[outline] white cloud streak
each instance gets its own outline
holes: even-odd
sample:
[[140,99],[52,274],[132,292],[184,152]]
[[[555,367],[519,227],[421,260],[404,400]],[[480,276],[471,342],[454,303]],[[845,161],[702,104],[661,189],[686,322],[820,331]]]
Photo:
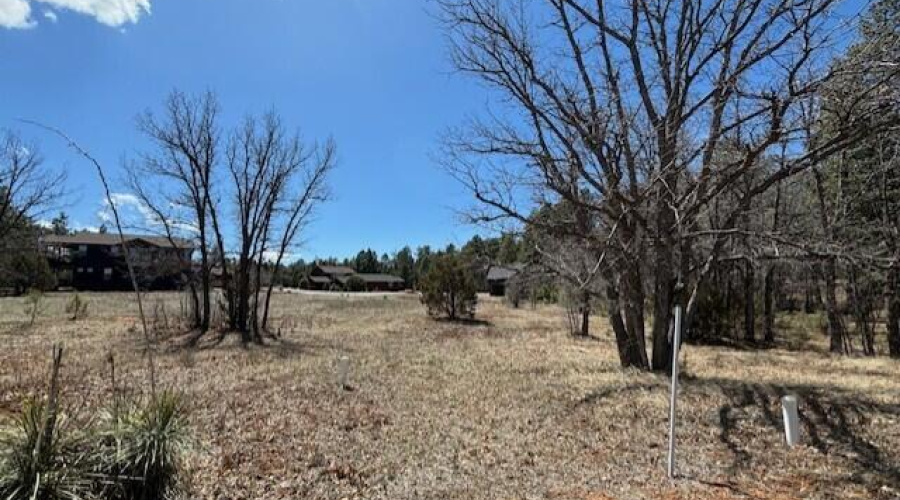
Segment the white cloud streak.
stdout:
[[[111,197],[122,219],[123,226],[164,233],[164,227],[163,220],[151,209],[140,200],[136,195],[129,193],[112,193]],[[191,237],[199,233],[198,229],[191,224],[173,219],[168,221],[170,228],[178,235]],[[109,226],[114,224],[114,217],[108,202],[104,200],[101,208],[97,213],[98,220]]]
[[[127,24],[136,24],[141,17],[151,13],[151,0],[0,0],[0,27],[24,29],[36,27],[37,22],[31,18],[32,4],[38,3],[51,6],[57,9],[64,9],[92,17],[98,22],[111,27],[119,28]],[[56,22],[57,16],[54,12],[48,11],[43,15],[52,22]]]
[[26,29],[34,27],[37,24],[31,20],[31,7],[29,2],[25,0],[0,0],[0,27],[15,29]]

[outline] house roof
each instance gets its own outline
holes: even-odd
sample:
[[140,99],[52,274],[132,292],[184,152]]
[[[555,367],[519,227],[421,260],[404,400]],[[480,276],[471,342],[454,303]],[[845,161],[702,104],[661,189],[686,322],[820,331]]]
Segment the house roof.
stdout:
[[384,274],[368,273],[360,273],[357,274],[337,276],[336,279],[342,284],[346,284],[351,278],[358,278],[367,283],[384,283],[388,284],[395,283],[406,283],[402,278],[396,276]]
[[405,283],[405,280],[399,277],[391,275],[386,274],[364,273],[354,275],[362,279],[364,281],[368,283]]
[[[42,237],[43,244],[76,245],[114,246],[122,244],[123,239],[117,233],[97,233],[83,232],[70,235],[46,235]],[[133,235],[125,234],[124,241],[128,243],[139,241],[144,242],[156,247],[171,248],[190,249],[195,248],[194,243],[190,240],[182,238],[173,238],[171,242],[167,237],[163,236],[145,235]]]
[[490,267],[487,274],[487,281],[505,281],[519,273],[523,267],[521,264],[512,264],[504,266],[495,265]]
[[347,275],[356,273],[353,268],[345,266],[319,265],[317,267],[326,274],[333,275]]

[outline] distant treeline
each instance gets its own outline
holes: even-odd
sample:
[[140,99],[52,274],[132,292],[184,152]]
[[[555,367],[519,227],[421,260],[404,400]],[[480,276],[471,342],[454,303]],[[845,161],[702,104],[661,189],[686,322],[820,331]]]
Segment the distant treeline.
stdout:
[[461,247],[451,244],[442,249],[435,249],[428,245],[419,246],[414,250],[408,245],[390,254],[369,248],[361,250],[352,258],[339,259],[332,257],[308,261],[301,259],[289,265],[280,273],[282,286],[298,287],[316,264],[352,266],[358,273],[376,273],[389,274],[401,277],[409,288],[416,288],[421,277],[428,272],[435,257],[445,254],[458,255],[471,271],[479,287],[484,287],[487,270],[490,266],[524,262],[529,256],[521,237],[508,233],[498,237],[483,237],[475,235]]

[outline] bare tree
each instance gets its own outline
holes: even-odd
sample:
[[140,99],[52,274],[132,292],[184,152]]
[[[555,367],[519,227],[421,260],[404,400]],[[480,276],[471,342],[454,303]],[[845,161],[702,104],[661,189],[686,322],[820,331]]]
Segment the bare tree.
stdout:
[[63,196],[66,177],[64,172],[57,172],[45,167],[38,146],[34,143],[27,142],[16,132],[9,130],[0,130],[0,240],[5,240],[10,232],[22,226],[25,222],[46,212]]
[[[596,274],[606,279],[614,329],[623,339],[619,346],[643,346],[643,296],[648,292],[653,304],[652,359],[635,352],[621,356],[624,365],[663,370],[671,364],[672,307],[685,304],[687,325],[696,313],[699,286],[706,280],[754,199],[780,182],[807,169],[888,125],[894,119],[883,113],[886,105],[863,106],[864,98],[899,69],[895,68],[861,85],[847,105],[856,109],[834,128],[819,132],[814,143],[805,140],[803,107],[817,108],[816,91],[832,77],[833,41],[846,33],[829,15],[835,0],[633,0],[617,6],[583,0],[440,0],[441,12],[450,35],[453,62],[460,71],[473,75],[496,91],[502,106],[448,137],[445,159],[448,170],[472,192],[481,207],[470,215],[477,221],[511,219],[530,225],[533,203],[556,203],[562,200],[588,211],[596,222],[590,234],[578,237],[602,264]],[[712,204],[784,142],[791,155],[779,167],[753,179],[733,205],[721,208],[718,227],[703,226]],[[568,230],[578,236],[577,223]]]
[[281,234],[274,251],[273,275],[269,282],[266,292],[260,329],[265,331],[267,327],[272,291],[287,252],[297,243],[297,239],[309,221],[317,205],[327,200],[330,193],[326,183],[328,174],[335,167],[337,150],[335,142],[329,139],[321,148],[315,145],[305,149],[301,143],[300,162],[290,174],[288,194],[284,195],[286,207],[280,211],[282,215]]
[[[268,310],[276,272],[288,250],[294,242],[316,205],[327,197],[326,176],[333,166],[335,157],[335,146],[330,140],[322,151],[315,146],[306,147],[297,134],[291,135],[286,132],[280,118],[273,111],[258,119],[250,117],[230,138],[227,154],[227,161],[234,189],[233,196],[238,226],[238,240],[234,278],[232,328],[242,333],[242,340],[260,342],[268,319]],[[263,285],[262,272],[272,259],[275,270],[269,278],[264,298],[260,298]]]
[[192,280],[190,285],[197,315],[195,322],[201,334],[209,329],[212,305],[211,278],[213,266],[221,266],[226,281],[229,274],[224,261],[216,262],[212,255],[224,256],[224,242],[218,227],[217,206],[214,199],[215,182],[220,150],[220,135],[218,124],[219,104],[212,92],[194,98],[175,90],[166,99],[162,116],[158,117],[149,111],[138,117],[138,127],[152,142],[154,149],[142,155],[139,160],[130,163],[128,171],[129,187],[155,216],[156,221],[171,243],[178,236],[195,236],[200,252],[200,283],[199,298]]

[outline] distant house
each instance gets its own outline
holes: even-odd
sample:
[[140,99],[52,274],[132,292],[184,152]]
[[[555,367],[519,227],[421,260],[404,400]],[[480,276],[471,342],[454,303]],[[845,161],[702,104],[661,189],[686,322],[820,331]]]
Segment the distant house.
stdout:
[[352,278],[357,278],[365,283],[365,291],[402,291],[405,287],[405,281],[399,277],[386,274],[356,273],[354,269],[346,266],[315,265],[303,283],[304,288],[318,290],[346,289],[348,281]]
[[336,287],[342,287],[341,279],[346,277],[355,273],[354,269],[346,266],[320,265],[315,265],[311,271],[303,284],[303,288],[315,290],[329,290]]
[[523,267],[521,264],[511,264],[509,265],[494,265],[489,268],[486,278],[490,295],[495,296],[505,296],[507,285],[510,279],[522,271]]
[[125,235],[124,240],[117,234],[84,232],[71,235],[46,235],[40,238],[41,247],[60,286],[73,288],[77,290],[124,290],[132,287],[122,242],[126,243],[131,256],[139,286],[145,289],[175,289],[191,274],[191,260],[194,249],[193,243],[188,240],[145,235]]
[[353,277],[361,279],[365,284],[365,291],[402,291],[405,287],[405,281],[401,278],[396,276],[385,274],[363,273],[359,273],[346,276],[343,276],[338,279],[344,286],[348,280]]

